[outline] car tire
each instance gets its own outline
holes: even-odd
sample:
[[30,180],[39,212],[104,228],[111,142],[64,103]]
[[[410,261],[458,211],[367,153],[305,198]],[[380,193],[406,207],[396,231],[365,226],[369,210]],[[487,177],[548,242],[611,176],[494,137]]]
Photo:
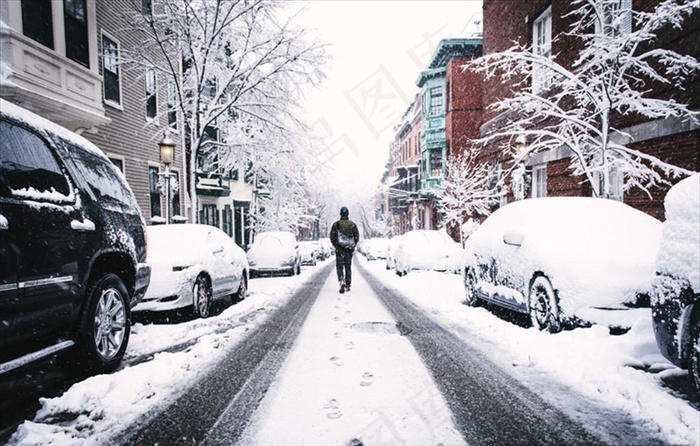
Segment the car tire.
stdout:
[[130,332],[130,297],[122,280],[116,274],[108,273],[101,275],[90,283],[87,293],[87,305],[81,317],[76,338],[76,345],[74,361],[79,368],[93,372],[104,373],[110,372],[117,368],[122,359],[128,344]]
[[695,311],[695,317],[691,324],[691,330],[690,351],[688,356],[689,362],[689,372],[693,385],[698,393],[700,394],[700,311]]
[[193,287],[193,312],[195,317],[202,318],[207,318],[210,314],[212,295],[212,291],[209,282],[205,276],[200,275],[197,278]]
[[546,330],[552,333],[556,333],[562,330],[562,326],[559,315],[558,298],[548,278],[544,276],[537,276],[532,280],[529,291],[529,312],[532,324],[536,328],[540,330]]
[[300,263],[296,265],[295,273],[296,275],[300,275],[301,271],[301,265]]
[[234,304],[242,301],[246,299],[247,295],[247,284],[244,276],[241,280],[238,290],[234,293],[232,297],[232,301]]
[[465,271],[464,281],[465,291],[465,304],[469,306],[474,307],[479,306],[480,300],[477,294],[476,290],[476,286],[477,280],[475,272],[472,268],[466,268]]

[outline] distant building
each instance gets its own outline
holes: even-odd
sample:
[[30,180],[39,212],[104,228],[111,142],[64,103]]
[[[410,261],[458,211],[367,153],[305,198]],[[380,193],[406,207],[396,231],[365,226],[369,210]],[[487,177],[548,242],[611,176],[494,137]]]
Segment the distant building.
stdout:
[[481,77],[469,70],[463,70],[461,66],[482,55],[482,39],[444,39],[438,45],[426,69],[420,73],[416,83],[421,90],[421,125],[420,148],[421,152],[420,185],[420,195],[417,203],[422,229],[437,229],[442,223],[436,200],[436,190],[443,188],[446,171],[446,161],[450,155],[461,153],[472,138],[478,138],[482,118],[481,93]]

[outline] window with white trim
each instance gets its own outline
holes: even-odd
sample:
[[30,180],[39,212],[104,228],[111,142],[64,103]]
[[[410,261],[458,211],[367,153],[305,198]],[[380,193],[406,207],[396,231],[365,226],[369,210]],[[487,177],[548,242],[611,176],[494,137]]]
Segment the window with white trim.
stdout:
[[532,172],[532,197],[534,198],[547,196],[547,174],[546,165],[547,164],[533,167]]
[[[533,43],[532,47],[533,53],[544,58],[551,59],[552,49],[552,14],[550,5],[534,22],[532,31],[533,39]],[[532,87],[533,93],[537,93],[548,87],[551,76],[550,70],[545,66],[534,64],[532,75]]]
[[629,34],[632,30],[632,0],[603,0],[601,6],[602,16],[597,19],[595,23],[595,30],[597,35],[604,35],[610,37],[616,37]]
[[[609,173],[609,195],[606,197],[603,195],[604,185],[604,176],[599,172],[595,172],[595,177],[597,180],[597,195],[602,198],[607,198],[618,201],[623,201],[624,193],[624,174],[623,174],[615,169],[611,169]],[[596,192],[594,191],[592,196],[596,196]]]
[[167,99],[167,104],[168,110],[167,115],[168,123],[171,128],[177,128],[177,96],[176,87],[174,82],[170,81],[168,84]]
[[103,77],[104,101],[120,105],[121,103],[120,75],[119,64],[119,43],[104,34],[102,36]]
[[157,115],[157,91],[156,74],[155,70],[151,69],[146,72],[146,117],[149,119],[155,119]]

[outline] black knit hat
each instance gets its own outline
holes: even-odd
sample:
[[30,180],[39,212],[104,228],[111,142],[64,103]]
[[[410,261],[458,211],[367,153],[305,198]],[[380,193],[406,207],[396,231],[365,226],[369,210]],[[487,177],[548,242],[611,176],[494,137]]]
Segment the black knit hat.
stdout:
[[349,211],[347,207],[343,206],[342,208],[341,206],[340,213],[341,217],[346,217],[349,215]]

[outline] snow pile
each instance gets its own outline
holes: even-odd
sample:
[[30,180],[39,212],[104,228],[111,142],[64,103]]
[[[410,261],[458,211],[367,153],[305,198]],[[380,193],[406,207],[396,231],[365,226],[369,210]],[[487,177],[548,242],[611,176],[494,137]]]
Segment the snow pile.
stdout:
[[700,292],[700,174],[696,174],[681,181],[670,190],[665,199],[665,212],[666,220],[663,226],[662,241],[657,260],[657,271],[672,277],[688,280],[696,293]]

